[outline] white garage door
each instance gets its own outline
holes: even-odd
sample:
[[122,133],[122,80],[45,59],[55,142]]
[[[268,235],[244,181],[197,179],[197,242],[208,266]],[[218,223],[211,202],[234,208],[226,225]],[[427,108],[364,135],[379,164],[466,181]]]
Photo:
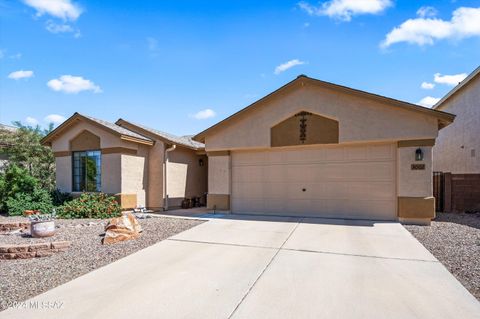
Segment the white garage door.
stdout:
[[278,215],[311,216],[392,220],[396,219],[396,146],[392,144],[370,144],[357,146],[326,146],[311,148],[304,148],[258,151],[240,151],[232,152],[232,211],[238,213],[250,213]]

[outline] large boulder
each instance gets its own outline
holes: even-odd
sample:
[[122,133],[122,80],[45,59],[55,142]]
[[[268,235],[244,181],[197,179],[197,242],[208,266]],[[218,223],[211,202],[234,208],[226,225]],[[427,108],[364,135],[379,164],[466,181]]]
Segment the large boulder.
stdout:
[[121,241],[129,240],[138,238],[142,230],[141,226],[138,221],[134,215],[130,213],[126,213],[120,217],[114,218],[111,219],[105,228],[105,236],[103,240],[103,244],[112,244]]

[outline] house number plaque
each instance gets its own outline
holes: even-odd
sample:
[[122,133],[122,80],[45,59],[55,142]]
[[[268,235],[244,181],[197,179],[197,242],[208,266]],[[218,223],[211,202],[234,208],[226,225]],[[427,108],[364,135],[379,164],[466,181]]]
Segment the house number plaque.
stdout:
[[411,164],[411,170],[425,170],[425,164]]

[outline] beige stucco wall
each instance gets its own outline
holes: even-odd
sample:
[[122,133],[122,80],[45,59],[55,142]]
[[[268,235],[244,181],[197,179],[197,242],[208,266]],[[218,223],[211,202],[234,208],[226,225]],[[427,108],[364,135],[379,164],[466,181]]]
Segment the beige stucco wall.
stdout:
[[231,175],[231,159],[229,154],[225,156],[209,156],[208,161],[209,161],[208,180],[208,193],[218,195],[222,194],[225,195],[230,195]]
[[[398,148],[397,155],[397,189],[399,197],[427,197],[432,196],[433,191],[432,157],[432,147],[426,146],[421,146],[417,147],[402,147]],[[424,156],[424,161],[415,161],[415,152],[418,148],[422,149]],[[411,170],[411,164],[425,164],[425,170]]]
[[146,190],[148,187],[148,160],[149,150],[147,146],[140,145],[139,147],[137,155],[133,155],[121,154],[121,194],[136,194],[137,202],[137,206],[146,206]]
[[118,153],[114,154],[101,154],[101,191],[105,193],[112,194],[122,193],[122,178],[121,174],[122,164],[122,155]]
[[[167,165],[167,191],[169,198],[169,208],[181,206],[181,201],[185,198],[198,197],[203,195],[207,190],[207,160],[206,156],[197,155],[196,152],[190,149],[179,146],[177,146],[175,150],[169,153],[169,159]],[[199,159],[203,159],[204,166],[200,166]]]
[[156,141],[154,145],[149,149],[148,162],[148,177],[147,198],[147,202],[146,206],[152,209],[157,210],[163,208],[164,204],[163,189],[163,173],[164,153],[165,147],[164,143],[160,141]]
[[438,127],[437,119],[425,114],[387,105],[383,103],[365,97],[343,93],[311,84],[304,85],[306,86],[288,90],[244,113],[231,120],[228,124],[219,127],[206,136],[206,151],[253,148],[270,148],[270,128],[300,111],[306,111],[339,121],[339,143],[358,142],[408,140],[413,139],[429,139],[437,137]]
[[436,144],[433,150],[434,166],[435,171],[451,172],[457,174],[480,173],[480,75],[475,78],[469,84],[454,95],[439,109],[456,115],[454,123],[440,131]]
[[65,192],[72,192],[72,156],[63,156],[55,158],[56,170],[55,174],[56,176],[56,186],[60,191]]

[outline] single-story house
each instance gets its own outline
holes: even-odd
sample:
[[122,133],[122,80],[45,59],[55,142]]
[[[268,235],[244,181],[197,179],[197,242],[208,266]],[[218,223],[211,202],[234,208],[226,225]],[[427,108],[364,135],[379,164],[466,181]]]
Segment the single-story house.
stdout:
[[[301,75],[289,83],[224,120],[193,137],[177,137],[119,119],[115,124],[76,114],[43,139],[43,143],[52,146],[57,162],[57,186],[64,191],[100,191],[115,194],[120,198],[123,206],[143,205],[155,209],[165,209],[178,205],[183,197],[198,196],[207,191],[207,206],[212,209],[229,211],[234,213],[389,220],[398,220],[403,222],[428,223],[435,215],[434,199],[432,195],[432,148],[440,130],[453,122],[454,115],[311,78]],[[92,178],[88,168],[95,165],[98,176]]]
[[122,207],[126,209],[141,206],[156,210],[165,210],[171,207],[179,207],[184,198],[203,197],[207,190],[207,161],[203,144],[192,140],[189,136],[179,137],[120,119],[115,124],[76,113],[41,140],[43,144],[51,146],[56,160],[56,185],[61,191],[75,194],[83,192],[102,192],[116,195]]
[[434,106],[435,110],[448,112],[456,115],[455,123],[440,132],[433,150],[434,160],[434,171],[441,173],[444,178],[441,182],[439,195],[443,200],[444,211],[480,211],[480,66],[455,87]]
[[428,223],[435,215],[434,199],[432,195],[432,148],[440,130],[453,122],[454,115],[385,97],[322,81],[302,75],[277,90],[195,136],[194,140],[204,143],[209,162],[208,177],[208,206],[237,213],[394,220],[418,223]]

